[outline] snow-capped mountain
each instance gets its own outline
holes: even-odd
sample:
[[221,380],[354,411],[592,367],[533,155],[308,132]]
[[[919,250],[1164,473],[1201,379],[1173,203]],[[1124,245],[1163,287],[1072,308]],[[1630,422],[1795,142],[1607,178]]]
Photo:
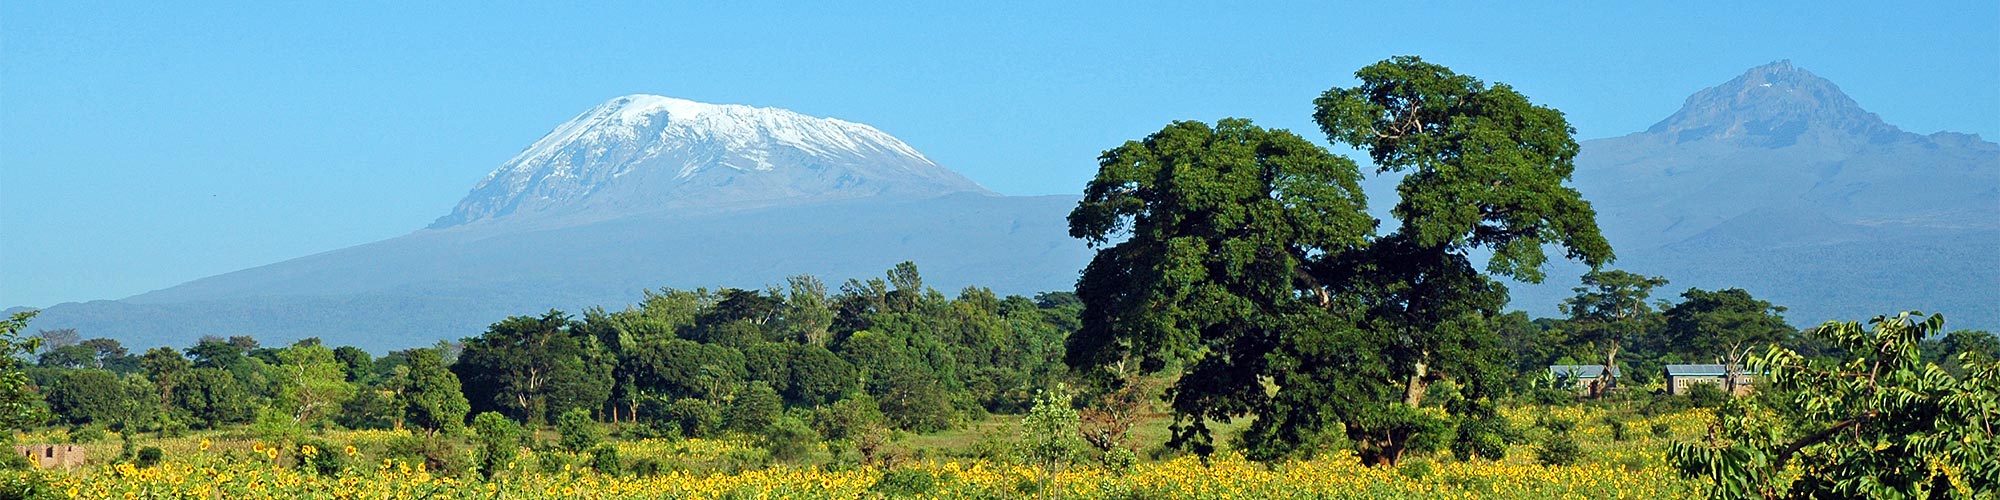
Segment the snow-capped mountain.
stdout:
[[489,174],[449,213],[430,227],[443,228],[505,218],[578,216],[594,220],[659,211],[702,212],[864,198],[924,199],[958,193],[994,194],[970,180],[935,163],[901,140],[867,125],[830,118],[813,117],[783,109],[706,103],[639,93],[609,100],[567,121]]

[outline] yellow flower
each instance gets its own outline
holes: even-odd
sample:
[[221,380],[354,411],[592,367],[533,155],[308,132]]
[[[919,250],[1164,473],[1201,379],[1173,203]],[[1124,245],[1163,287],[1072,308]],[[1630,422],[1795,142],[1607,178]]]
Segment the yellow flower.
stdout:
[[300,453],[308,458],[316,456],[319,450],[311,444],[301,445]]
[[278,448],[272,447],[274,448],[266,448],[265,453],[269,459],[274,460],[278,459],[279,453]]
[[358,453],[355,447],[351,445],[346,445],[344,451],[347,456],[353,456]]
[[212,446],[212,442],[209,438],[204,438],[200,440],[200,441],[198,446],[199,450],[204,452],[208,450]]

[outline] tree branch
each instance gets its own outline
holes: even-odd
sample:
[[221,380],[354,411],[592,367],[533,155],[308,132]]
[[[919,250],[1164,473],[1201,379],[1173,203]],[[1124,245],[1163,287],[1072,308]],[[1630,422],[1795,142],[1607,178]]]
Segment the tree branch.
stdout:
[[1879,411],[1869,411],[1868,413],[1842,421],[1832,426],[1801,439],[1789,445],[1778,454],[1774,463],[1774,470],[1782,470],[1790,458],[1805,447],[1822,442],[1830,438],[1839,431],[1866,423],[1879,415]]

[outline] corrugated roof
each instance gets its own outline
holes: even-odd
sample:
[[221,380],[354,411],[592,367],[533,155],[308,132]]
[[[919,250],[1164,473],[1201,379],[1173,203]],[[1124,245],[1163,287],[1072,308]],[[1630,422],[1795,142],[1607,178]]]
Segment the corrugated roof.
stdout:
[[[1552,365],[1549,367],[1550,373],[1557,375],[1568,375],[1583,379],[1593,379],[1602,377],[1605,367],[1602,365]],[[1622,377],[1621,372],[1615,366],[1611,370],[1612,377]]]
[[1721,364],[1671,364],[1666,366],[1666,371],[1669,376],[1724,376],[1727,372],[1726,366]]

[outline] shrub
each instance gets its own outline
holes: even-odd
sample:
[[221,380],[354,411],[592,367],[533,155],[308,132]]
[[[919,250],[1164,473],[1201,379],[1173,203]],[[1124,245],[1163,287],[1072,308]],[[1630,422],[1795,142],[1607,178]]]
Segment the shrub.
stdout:
[[662,420],[674,423],[686,437],[706,437],[712,435],[717,429],[721,421],[720,412],[712,402],[694,398],[684,398],[675,401],[665,407],[662,412]]
[[301,457],[300,465],[310,471],[322,476],[335,476],[346,467],[346,456],[324,440],[311,439],[299,444],[295,449],[296,456]]
[[1730,398],[1716,384],[1706,383],[1696,383],[1688,385],[1687,398],[1694,407],[1701,408],[1715,408],[1720,406]]
[[560,437],[559,446],[566,451],[577,452],[588,450],[598,445],[604,439],[604,431],[590,415],[589,411],[582,408],[574,408],[562,414],[558,419],[556,427]]
[[1657,438],[1670,438],[1672,433],[1671,428],[1668,424],[1662,423],[1656,423],[1652,425],[1650,430],[1652,435]]
[[164,456],[163,450],[155,446],[146,446],[138,451],[134,465],[140,468],[149,468],[155,466]]
[[1122,447],[1116,447],[1104,452],[1102,456],[1103,465],[1109,470],[1121,474],[1129,471],[1135,467],[1139,461],[1138,455],[1130,449]]
[[936,488],[937,478],[925,471],[911,468],[896,468],[885,472],[882,478],[870,489],[876,492],[893,497],[901,496],[905,497],[927,494]]
[[1614,441],[1625,441],[1627,438],[1627,424],[1619,419],[1608,415],[1603,418],[1603,422],[1609,427]]
[[624,471],[624,465],[615,446],[609,443],[604,443],[591,449],[589,463],[591,468],[602,474],[613,476],[623,475]]
[[69,433],[69,438],[70,442],[78,444],[84,444],[98,442],[102,441],[108,437],[104,428],[99,425],[87,425],[76,428]]
[[423,463],[427,469],[441,475],[455,475],[465,470],[467,466],[465,459],[450,439],[426,439],[422,437],[408,434],[400,434],[384,440],[384,456],[410,463]]
[[472,438],[479,454],[477,468],[483,477],[490,479],[508,463],[514,460],[518,453],[521,430],[518,424],[498,412],[482,412],[474,418],[472,429],[476,435]]
[[1537,454],[1537,461],[1543,465],[1554,466],[1574,465],[1581,457],[1583,451],[1573,438],[1566,432],[1551,433],[1536,450]]
[[558,451],[548,451],[535,454],[538,470],[543,474],[558,474],[562,472],[566,466],[570,465],[572,456]]
[[786,462],[796,461],[807,456],[819,442],[820,436],[802,420],[789,416],[778,419],[766,427],[760,439],[761,446],[769,451],[773,459]]
[[782,399],[770,385],[761,381],[756,381],[734,399],[729,406],[726,420],[730,428],[749,433],[759,432],[776,421],[783,411]]

